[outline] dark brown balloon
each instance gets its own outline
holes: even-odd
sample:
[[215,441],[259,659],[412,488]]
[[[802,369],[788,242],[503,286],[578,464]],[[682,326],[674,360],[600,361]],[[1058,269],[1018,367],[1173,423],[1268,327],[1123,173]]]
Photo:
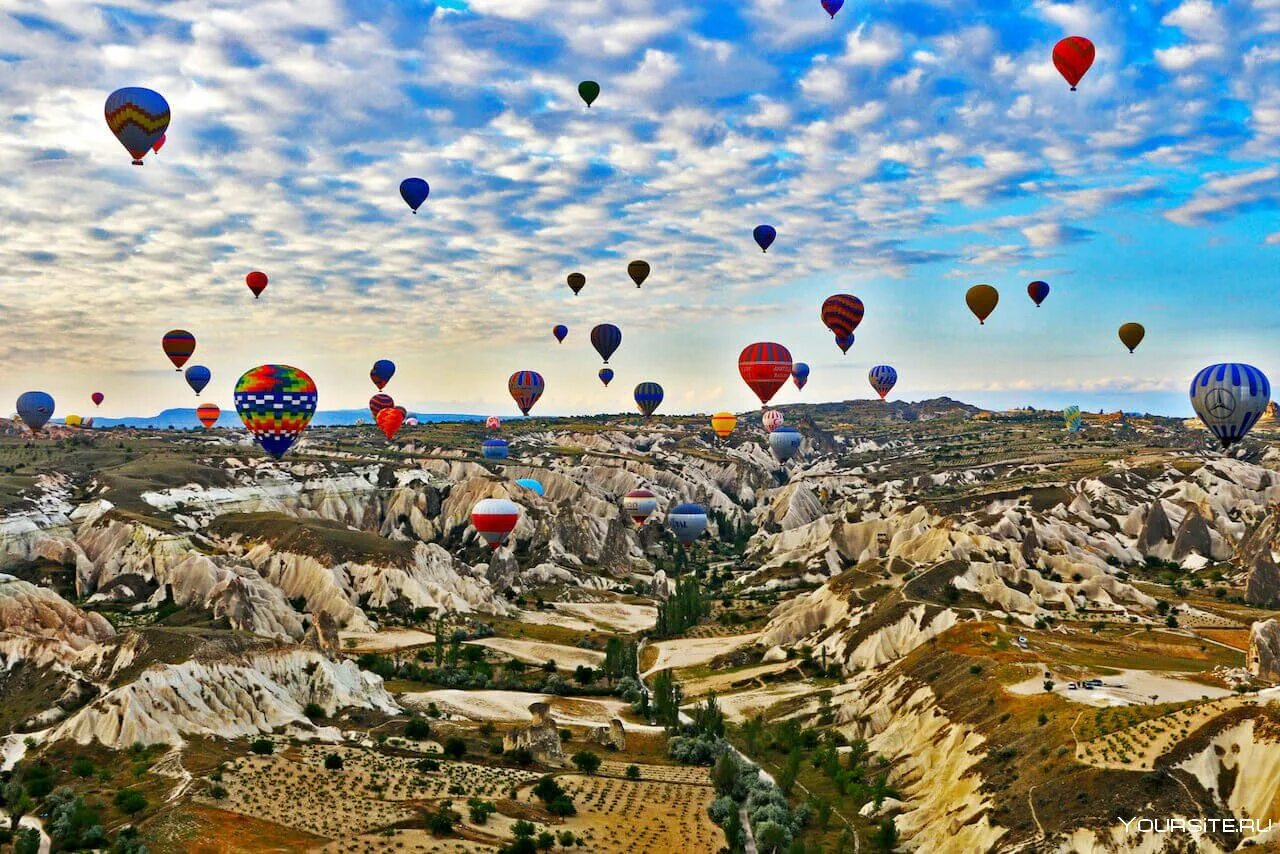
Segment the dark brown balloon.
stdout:
[[630,276],[639,288],[647,278],[651,271],[651,267],[646,261],[640,260],[634,260],[628,266],[628,272]]
[[579,272],[575,272],[568,275],[567,280],[568,285],[576,296],[586,284],[586,277]]

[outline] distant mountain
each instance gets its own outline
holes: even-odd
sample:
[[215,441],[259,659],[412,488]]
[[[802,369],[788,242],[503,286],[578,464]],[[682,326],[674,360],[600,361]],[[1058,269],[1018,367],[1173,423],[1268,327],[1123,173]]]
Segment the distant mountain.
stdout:
[[[118,418],[94,417],[94,427],[99,429],[116,426],[139,428],[166,429],[171,427],[177,429],[197,428],[201,427],[194,408],[165,409],[155,416]],[[367,408],[323,411],[317,412],[311,422],[312,426],[340,426],[353,425],[358,419],[368,423],[372,420]],[[415,417],[421,422],[460,422],[483,421],[485,416],[466,414],[440,413],[410,413],[410,417]],[[224,410],[217,423],[218,427],[242,428],[242,423],[234,410]]]

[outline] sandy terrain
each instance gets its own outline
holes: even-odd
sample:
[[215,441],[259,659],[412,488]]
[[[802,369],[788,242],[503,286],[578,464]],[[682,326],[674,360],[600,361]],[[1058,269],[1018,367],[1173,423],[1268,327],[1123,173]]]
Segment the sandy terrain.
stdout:
[[[434,634],[412,629],[395,629],[382,631],[373,634],[341,631],[339,635],[343,650],[357,652],[386,652],[423,646],[434,642]],[[350,639],[355,641],[355,646],[349,646]]]
[[[729,671],[717,672],[701,679],[687,679],[681,682],[686,697],[700,697],[714,691],[719,695],[732,690],[734,685],[741,683],[749,683],[758,678],[795,667],[797,663],[784,661],[753,666]],[[754,690],[750,684],[745,684],[744,688]],[[793,673],[791,677],[798,677],[799,673]],[[755,687],[764,687],[762,684]]]
[[645,676],[663,669],[691,667],[709,663],[717,656],[754,642],[760,635],[756,633],[735,636],[695,639],[678,639],[655,642],[649,646],[657,651],[657,658],[654,664],[645,672]]
[[627,633],[651,629],[655,626],[657,612],[655,606],[618,603],[577,603],[557,602],[553,604],[557,611],[580,618],[606,630]]
[[717,696],[717,701],[720,709],[731,722],[742,722],[772,705],[783,700],[804,695],[814,690],[811,686],[794,682],[762,689],[756,689],[737,693]]
[[605,657],[603,652],[544,642],[492,637],[466,642],[498,651],[523,662],[539,665],[549,660],[554,660],[559,668],[572,670],[581,665],[598,668],[602,665]]
[[[529,706],[536,702],[550,702],[554,719],[562,725],[595,726],[605,724],[627,706],[622,700],[610,698],[580,699],[512,691],[439,689],[431,691],[401,694],[398,699],[407,706],[424,709],[433,701],[442,712],[476,722],[526,722],[531,720]],[[655,731],[661,728],[626,723],[627,731]]]
[[[1064,682],[1055,680],[1054,693],[1070,701],[1093,706],[1111,706],[1159,703],[1172,703],[1231,696],[1232,692],[1225,689],[1202,684],[1185,679],[1176,678],[1176,674],[1136,670],[1125,670],[1116,675],[1103,677],[1103,686],[1099,688],[1069,690]],[[1043,675],[1039,675],[1006,687],[1011,693],[1025,695],[1043,693]]]

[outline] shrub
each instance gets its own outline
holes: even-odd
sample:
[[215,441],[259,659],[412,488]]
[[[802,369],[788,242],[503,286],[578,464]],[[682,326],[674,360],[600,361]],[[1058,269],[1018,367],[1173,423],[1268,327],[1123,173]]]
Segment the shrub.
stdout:
[[582,751],[572,755],[572,762],[579,770],[586,774],[594,774],[599,767],[601,761],[597,754],[590,751]]
[[328,770],[339,770],[343,768],[344,764],[342,757],[336,753],[330,753],[325,756],[324,763],[324,767]]
[[543,830],[538,836],[536,840],[536,847],[540,850],[549,850],[555,846],[555,838],[551,832]]
[[476,824],[486,824],[489,816],[496,811],[496,806],[491,802],[475,797],[468,799],[468,805],[470,820]]
[[304,708],[304,715],[309,719],[313,721],[323,718],[325,715],[324,709],[317,703],[313,701],[306,704]]
[[440,767],[440,763],[436,760],[431,758],[423,758],[416,763],[416,767],[419,772],[425,773],[438,771]]
[[274,743],[270,740],[263,738],[253,741],[250,748],[253,753],[260,755],[271,755],[274,751]]
[[148,801],[143,793],[135,789],[126,788],[118,791],[114,797],[113,801],[116,807],[128,815],[133,815],[145,809],[148,805]]
[[639,767],[635,763],[627,766],[625,773],[627,779],[635,781],[640,779],[641,775]]
[[458,760],[465,755],[467,750],[465,741],[461,738],[457,736],[451,736],[445,741],[444,750],[445,755],[453,759]]
[[430,737],[430,725],[425,719],[415,716],[409,719],[405,726],[404,733],[405,737],[416,740],[422,740]]
[[93,775],[95,768],[94,763],[86,757],[77,757],[72,762],[70,768],[71,772],[78,777],[83,778],[87,778]]
[[208,790],[211,797],[217,800],[221,800],[227,798],[227,790],[221,784],[215,784]]
[[518,748],[512,751],[508,755],[513,762],[523,767],[530,765],[534,762],[534,758],[531,752],[525,748]]

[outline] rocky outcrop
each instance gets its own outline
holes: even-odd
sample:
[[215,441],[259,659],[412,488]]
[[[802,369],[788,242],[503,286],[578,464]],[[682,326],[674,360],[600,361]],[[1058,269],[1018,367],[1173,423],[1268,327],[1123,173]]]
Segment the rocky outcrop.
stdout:
[[507,752],[520,749],[528,750],[539,763],[551,765],[559,765],[563,763],[564,757],[558,726],[551,714],[550,704],[543,702],[537,702],[528,706],[533,721],[527,726],[515,727],[504,736],[503,745]]
[[0,574],[0,636],[18,636],[52,642],[76,652],[114,637],[115,632],[110,623],[100,614],[79,609],[48,588],[40,587],[6,574]]
[[609,720],[609,724],[593,727],[589,737],[592,742],[608,750],[625,751],[627,742],[624,725],[621,719],[615,717]]
[[305,636],[304,643],[308,647],[319,650],[335,652],[341,649],[340,638],[337,624],[331,615],[326,612],[322,611],[312,614],[312,623]]
[[[1158,500],[1153,502],[1146,516],[1137,539],[1137,548],[1144,555],[1167,556],[1171,544],[1174,538],[1174,530],[1164,509],[1163,502]],[[1167,554],[1157,554],[1163,551]]]
[[1245,586],[1245,600],[1251,605],[1266,608],[1280,608],[1280,568],[1267,548],[1258,554],[1249,570]]
[[1192,555],[1198,555],[1205,558],[1213,558],[1213,546],[1208,525],[1198,509],[1194,506],[1188,510],[1178,529],[1173,546],[1172,559],[1179,562]]
[[1252,624],[1247,655],[1247,665],[1250,673],[1257,677],[1274,681],[1280,681],[1280,620],[1270,619]]

